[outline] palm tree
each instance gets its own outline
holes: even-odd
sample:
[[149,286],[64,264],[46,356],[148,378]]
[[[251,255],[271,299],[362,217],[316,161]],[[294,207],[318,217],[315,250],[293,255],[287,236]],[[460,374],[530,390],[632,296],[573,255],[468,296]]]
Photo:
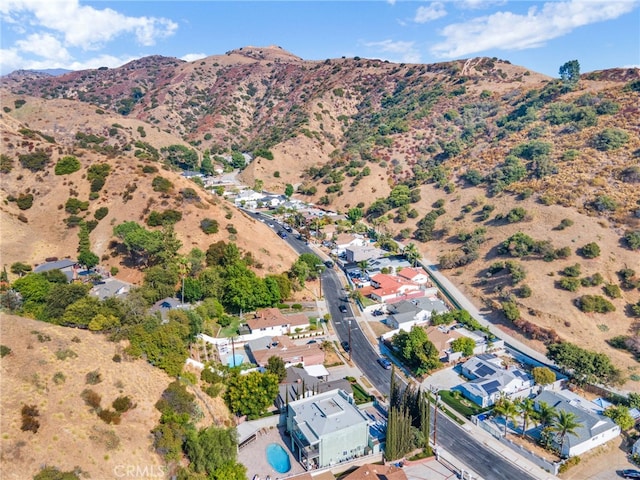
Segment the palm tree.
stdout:
[[563,410],[559,410],[556,415],[552,426],[552,430],[557,433],[557,437],[560,438],[560,452],[562,456],[565,439],[567,435],[571,434],[572,435],[577,436],[576,430],[584,425],[578,421],[576,414]]
[[414,267],[421,256],[419,251],[417,247],[414,243],[409,243],[404,247],[403,253],[405,257]]
[[535,409],[535,405],[533,399],[529,398],[523,398],[518,402],[517,406],[518,410],[521,415],[523,419],[523,426],[522,437],[524,437],[526,432],[529,419],[534,415]]
[[514,422],[518,414],[518,410],[515,403],[506,397],[502,397],[498,399],[494,405],[494,413],[498,416],[504,417],[505,423],[505,438],[507,435],[508,423],[510,421]]
[[556,415],[556,411],[554,407],[543,401],[538,401],[537,409],[533,417],[537,422],[543,429],[548,426],[552,424],[554,419]]

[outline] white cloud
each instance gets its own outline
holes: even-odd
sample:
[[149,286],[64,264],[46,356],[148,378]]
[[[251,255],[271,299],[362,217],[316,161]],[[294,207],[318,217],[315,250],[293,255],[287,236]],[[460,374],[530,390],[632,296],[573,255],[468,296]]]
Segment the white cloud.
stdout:
[[29,53],[55,61],[68,61],[71,57],[67,49],[63,47],[59,40],[52,35],[45,33],[35,33],[28,36],[23,40],[18,40],[15,44],[16,49],[23,53]]
[[[362,44],[366,47],[374,49],[381,53],[380,57],[396,62],[413,63],[419,63],[421,59],[419,51],[415,46],[415,42],[385,40],[377,42],[367,42]],[[383,55],[385,54],[392,54],[390,55]]]
[[99,9],[89,6],[81,6],[78,0],[4,0],[0,9],[0,13],[6,22],[16,24],[25,24],[26,20],[30,27],[43,27],[51,30],[63,38],[65,46],[78,47],[87,50],[99,48],[103,44],[122,34],[133,34],[138,42],[145,46],[154,45],[157,39],[173,35],[178,27],[177,23],[165,18],[147,17],[132,17],[124,15],[109,8]]
[[474,9],[481,9],[489,7],[496,5],[499,5],[507,3],[506,0],[456,0],[456,5],[461,8]]
[[546,41],[562,36],[581,26],[616,18],[634,9],[638,4],[634,1],[595,0],[591,1],[570,0],[561,2],[549,2],[544,4],[540,10],[532,6],[525,15],[516,14],[506,11],[476,18],[468,22],[448,25],[440,32],[446,40],[433,46],[430,51],[440,58],[455,58],[492,49],[517,50],[532,48],[544,45]]
[[419,23],[426,23],[437,19],[443,17],[447,15],[446,9],[445,9],[443,4],[439,2],[433,2],[428,6],[420,6],[417,10],[414,18],[414,22]]
[[191,53],[187,54],[183,55],[185,56],[179,57],[183,60],[189,62],[195,61],[208,56],[207,54],[203,53]]

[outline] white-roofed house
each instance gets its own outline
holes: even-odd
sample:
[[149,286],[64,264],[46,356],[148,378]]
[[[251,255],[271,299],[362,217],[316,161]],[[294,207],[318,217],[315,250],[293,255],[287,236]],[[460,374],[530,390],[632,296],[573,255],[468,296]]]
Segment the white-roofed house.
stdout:
[[608,417],[596,413],[581,406],[583,402],[573,402],[561,393],[548,390],[543,390],[534,400],[536,407],[543,402],[559,411],[564,411],[574,414],[580,426],[575,429],[575,435],[567,434],[563,443],[562,439],[556,439],[557,446],[561,451],[561,455],[565,457],[580,455],[619,436],[621,431],[620,427]]
[[482,407],[488,407],[494,404],[500,397],[505,396],[510,398],[527,396],[531,394],[534,384],[532,377],[526,372],[516,367],[502,367],[500,358],[492,354],[481,354],[468,359],[461,367],[461,373],[471,381],[461,384],[458,388],[464,396]]

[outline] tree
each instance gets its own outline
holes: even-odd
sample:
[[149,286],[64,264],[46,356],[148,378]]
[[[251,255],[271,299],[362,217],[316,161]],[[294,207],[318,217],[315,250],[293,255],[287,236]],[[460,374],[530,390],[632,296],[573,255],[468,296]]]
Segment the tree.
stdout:
[[559,410],[556,414],[555,418],[551,426],[553,432],[556,432],[560,445],[560,453],[563,454],[564,445],[567,435],[577,436],[577,429],[584,425],[578,421],[576,414],[575,413],[563,410]]
[[13,274],[19,275],[21,277],[25,274],[32,271],[32,266],[21,262],[16,262],[11,265],[10,270]]
[[542,428],[546,428],[552,424],[556,415],[556,411],[554,407],[543,401],[539,401],[538,404],[537,409],[533,417]]
[[476,345],[474,340],[468,337],[463,336],[454,340],[451,344],[452,351],[457,352],[462,352],[463,356],[469,356],[473,355],[474,349]]
[[502,302],[502,307],[505,317],[509,320],[514,322],[519,319],[521,315],[516,303],[512,300],[508,301]]
[[436,368],[440,365],[439,352],[432,342],[428,338],[424,329],[418,326],[413,326],[410,332],[402,331],[392,337],[392,344],[400,357],[406,365],[415,370],[417,375],[422,375]]
[[522,398],[516,404],[518,412],[520,413],[523,419],[523,427],[522,436],[524,437],[526,433],[529,419],[535,414],[535,407],[534,400],[530,398]]
[[146,265],[154,260],[162,248],[163,234],[159,231],[150,231],[133,221],[128,221],[117,225],[114,229],[114,235],[121,240],[131,256],[135,264],[142,264]]
[[287,198],[289,198],[293,195],[294,191],[294,186],[288,183],[287,183],[285,187],[285,189],[284,193]]
[[247,415],[249,419],[254,419],[260,417],[266,410],[274,402],[278,392],[278,377],[274,374],[269,372],[261,373],[257,371],[253,371],[245,375],[237,373],[232,374],[228,379],[225,395],[225,401],[231,412],[240,415]]
[[584,258],[591,259],[595,258],[599,256],[601,252],[599,245],[595,242],[592,242],[585,245],[581,248],[579,252]]
[[85,266],[86,269],[91,269],[97,265],[98,265],[100,260],[98,256],[94,253],[89,250],[83,250],[78,256],[78,264]]
[[608,407],[603,413],[604,415],[610,418],[624,431],[631,429],[634,426],[635,422],[633,418],[629,412],[629,408],[623,405],[621,405]]
[[412,266],[415,266],[420,259],[421,255],[419,251],[417,246],[413,243],[408,243],[403,250],[403,254],[407,260],[411,263]]
[[505,438],[507,436],[507,432],[508,426],[509,421],[515,422],[518,412],[516,404],[508,398],[504,396],[502,396],[495,402],[494,407],[494,414],[498,416],[503,417],[505,422],[504,431]]
[[[235,464],[237,455],[237,434],[235,429],[230,428],[226,429],[212,426],[198,431],[189,430],[185,444],[185,452],[189,458],[191,468],[197,473],[206,473],[211,478],[217,478],[220,469],[229,469],[228,464]],[[237,478],[236,473],[229,477],[223,477],[232,480]]]
[[362,209],[363,208],[356,207],[352,207],[354,208],[350,208],[347,212],[347,219],[352,223],[350,224],[354,225],[363,217],[364,213]]
[[554,383],[556,380],[556,375],[552,370],[547,367],[534,367],[532,370],[532,375],[534,380],[537,385],[546,385]]
[[266,368],[266,372],[267,371],[277,376],[279,382],[282,382],[286,376],[286,369],[284,361],[278,356],[273,356],[269,357]]
[[562,81],[569,89],[573,89],[578,83],[580,76],[580,65],[578,60],[572,60],[565,63],[560,67],[559,72],[560,77]]

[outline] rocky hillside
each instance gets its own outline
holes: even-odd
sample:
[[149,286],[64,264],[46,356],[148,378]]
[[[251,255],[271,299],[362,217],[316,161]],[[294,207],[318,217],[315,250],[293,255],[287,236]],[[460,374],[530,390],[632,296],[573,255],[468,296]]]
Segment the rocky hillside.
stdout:
[[[21,212],[11,200],[1,207],[16,237],[3,236],[3,247],[16,258],[35,227],[49,232],[37,241],[37,256],[60,252],[65,241],[76,241],[64,226],[64,202],[74,189],[84,201],[90,193],[88,181],[82,178],[91,162],[108,161],[114,167],[103,190],[89,210],[107,205],[115,217],[101,220],[91,237],[98,246],[109,240],[111,225],[125,216],[142,219],[157,205],[188,211],[176,226],[185,245],[202,244],[197,220],[210,215],[236,227],[242,247],[260,254],[260,245],[251,243],[258,227],[235,211],[228,212],[211,197],[202,196],[199,202],[188,201],[179,192],[189,184],[171,172],[160,170],[175,186],[176,195],[164,199],[148,186],[157,173],[143,173],[155,165],[153,149],[179,144],[213,156],[252,151],[256,159],[241,173],[248,185],[260,180],[266,189],[282,192],[288,182],[296,187],[298,195],[341,212],[358,207],[379,233],[409,242],[451,274],[454,281],[507,328],[525,332],[542,351],[542,341],[561,338],[610,355],[628,378],[636,378],[637,362],[627,350],[636,353],[635,305],[639,310],[640,238],[640,69],[612,69],[556,80],[496,58],[480,58],[428,65],[398,64],[356,57],[307,62],[277,47],[247,47],[193,62],[159,57],[142,58],[118,68],[75,72],[56,77],[13,75],[1,83],[12,95],[3,95],[3,150],[16,164],[3,185],[5,198],[35,193],[34,208]],[[80,155],[84,169],[66,177],[55,177],[51,171],[33,174],[19,166],[18,155],[39,148],[46,148],[57,158],[70,152]],[[267,268],[279,269],[289,258],[274,245],[260,255]],[[86,135],[105,137],[101,148],[87,148]],[[52,200],[44,196],[55,186],[65,192]]]

